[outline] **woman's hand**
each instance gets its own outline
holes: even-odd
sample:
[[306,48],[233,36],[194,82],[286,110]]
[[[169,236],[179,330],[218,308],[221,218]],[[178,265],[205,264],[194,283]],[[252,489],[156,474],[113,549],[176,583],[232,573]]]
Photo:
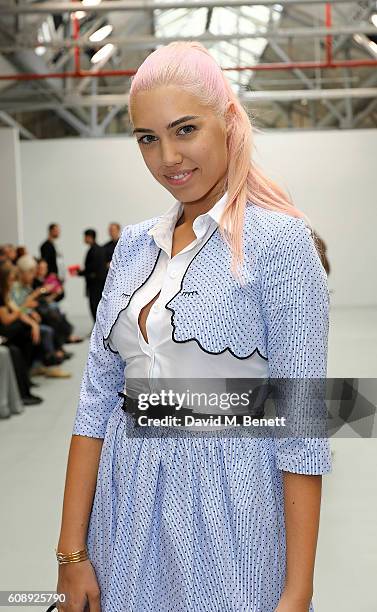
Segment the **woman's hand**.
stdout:
[[39,344],[40,342],[40,327],[37,323],[33,322],[31,325],[31,336],[33,344]]
[[308,612],[311,601],[311,596],[298,596],[294,594],[290,594],[288,591],[283,591],[282,595],[275,612]]
[[34,308],[38,306],[39,305],[38,302],[33,295],[34,294],[29,294],[22,305],[23,308]]
[[41,317],[37,311],[32,311],[29,316],[38,323],[42,322],[41,321]]
[[66,603],[57,603],[57,608],[58,612],[82,612],[85,610],[92,612],[101,612],[100,603],[100,590],[95,572],[90,560],[87,560],[76,563],[60,564],[58,567],[58,581],[56,593],[64,593],[66,597]]
[[33,299],[37,299],[46,292],[44,287],[42,286],[40,287],[38,287],[31,292],[28,297],[30,297]]

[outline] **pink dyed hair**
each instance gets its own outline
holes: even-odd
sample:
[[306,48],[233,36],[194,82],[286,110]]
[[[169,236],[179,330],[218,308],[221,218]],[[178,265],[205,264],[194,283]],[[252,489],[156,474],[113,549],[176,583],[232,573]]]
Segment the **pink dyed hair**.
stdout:
[[[244,212],[248,201],[269,210],[308,220],[305,214],[294,206],[289,196],[250,159],[253,146],[253,130],[249,116],[217,63],[206,48],[201,43],[194,41],[174,42],[159,48],[147,57],[131,80],[129,100],[129,112],[132,123],[130,107],[133,97],[138,91],[147,91],[160,86],[175,85],[197,97],[203,105],[212,108],[217,115],[224,118],[226,123],[228,155],[228,168],[226,184],[228,195],[227,203],[219,223],[221,233],[231,249],[233,255],[232,271],[237,273],[237,267],[243,263],[243,226]],[[230,241],[226,239],[225,226],[229,223],[231,228]],[[226,115],[226,107],[229,101],[233,102],[233,112]]]

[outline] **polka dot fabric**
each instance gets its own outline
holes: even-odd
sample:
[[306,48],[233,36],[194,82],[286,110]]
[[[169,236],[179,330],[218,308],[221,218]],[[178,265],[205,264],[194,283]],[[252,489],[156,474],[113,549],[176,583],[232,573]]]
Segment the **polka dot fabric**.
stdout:
[[[106,341],[115,320],[134,292],[151,274],[159,253],[147,233],[155,219],[124,230],[115,252],[92,334],[88,359],[83,378],[73,434],[104,438],[87,540],[89,554],[100,585],[102,612],[274,612],[284,586],[286,557],[282,470],[310,475],[328,473],[332,470],[328,439],[281,439],[227,435],[223,430],[199,434],[175,428],[143,428],[143,435],[133,436],[132,418],[121,410],[122,399],[116,393],[124,388],[124,363],[118,353],[109,350]],[[271,377],[321,377],[326,375],[329,300],[326,276],[304,221],[250,205],[245,214],[245,266],[248,274],[246,287],[241,289],[229,274],[229,253],[216,231],[188,267],[180,292],[169,304],[172,309],[172,341],[197,341],[202,348],[215,354],[227,348],[239,359],[257,349],[267,358]],[[196,310],[194,301],[181,298],[182,291],[200,290],[206,298],[207,320]]]

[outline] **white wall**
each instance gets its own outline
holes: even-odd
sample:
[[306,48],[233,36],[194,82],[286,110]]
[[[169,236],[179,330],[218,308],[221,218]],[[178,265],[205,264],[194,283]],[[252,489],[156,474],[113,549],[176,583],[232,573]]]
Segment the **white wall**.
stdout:
[[[375,237],[377,224],[375,147],[377,130],[353,130],[349,131],[293,132],[272,132],[255,136],[255,158],[267,174],[290,192],[296,205],[308,215],[314,227],[328,245],[328,254],[332,269],[329,279],[333,305],[377,305],[377,286],[373,272],[377,264]],[[125,137],[100,139],[66,139],[21,142],[22,185],[24,208],[25,242],[35,254],[44,237],[47,224],[53,221],[62,224],[62,235],[60,242],[67,265],[82,262],[85,250],[82,240],[82,231],[88,227],[97,228],[100,242],[107,240],[106,230],[109,221],[118,221],[123,224],[134,223],[161,213],[173,202],[172,196],[152,178],[145,166],[137,145],[133,139]],[[66,307],[73,315],[87,312],[82,279],[68,279]]]
[[5,243],[19,243],[23,242],[22,207],[20,158],[18,130],[11,128],[0,128],[0,183],[1,187],[0,206],[0,244]]

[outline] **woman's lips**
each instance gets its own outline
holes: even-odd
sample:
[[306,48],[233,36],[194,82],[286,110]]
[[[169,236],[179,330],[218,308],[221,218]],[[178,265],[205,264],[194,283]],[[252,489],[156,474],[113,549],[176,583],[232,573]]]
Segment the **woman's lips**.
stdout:
[[[171,177],[164,175],[167,180],[169,184],[176,186],[184,185],[189,181],[190,181],[196,169],[194,169],[191,171],[182,178],[178,179],[169,178]],[[177,175],[178,175],[183,173],[177,173]]]

